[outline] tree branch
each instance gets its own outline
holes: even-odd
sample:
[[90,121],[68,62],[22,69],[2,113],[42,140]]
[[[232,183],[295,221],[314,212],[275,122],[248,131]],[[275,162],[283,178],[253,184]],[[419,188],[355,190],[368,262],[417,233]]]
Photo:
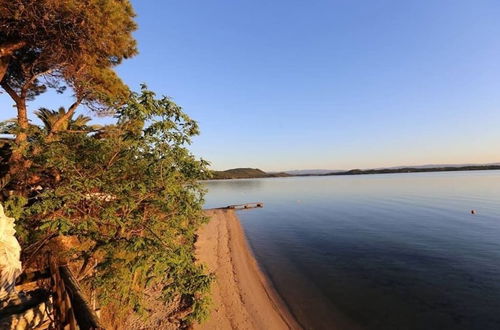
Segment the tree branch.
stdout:
[[10,55],[15,51],[25,46],[26,46],[27,43],[24,41],[20,41],[16,42],[8,42],[1,45],[0,46],[0,57],[2,57]]
[[37,78],[43,75],[51,73],[54,69],[52,68],[45,71],[35,74],[22,86],[21,91],[21,97],[25,97],[29,87]]
[[21,97],[5,82],[3,82],[0,84],[2,87],[9,95],[15,102],[17,104],[21,102]]

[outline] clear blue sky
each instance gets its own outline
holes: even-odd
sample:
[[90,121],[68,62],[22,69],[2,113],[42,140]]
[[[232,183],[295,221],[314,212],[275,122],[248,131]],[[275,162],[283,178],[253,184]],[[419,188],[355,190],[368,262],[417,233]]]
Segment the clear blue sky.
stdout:
[[[118,72],[132,88],[144,81],[159,94],[169,95],[200,123],[202,134],[194,140],[192,152],[212,162],[213,168],[254,167],[270,170],[317,168],[341,169],[436,163],[500,162],[500,2],[477,0],[378,1],[374,0],[312,1],[234,1],[135,1],[139,29],[136,34],[141,54],[119,66]],[[46,95],[30,106],[70,104],[59,97]],[[2,118],[12,118],[11,101],[1,94]]]

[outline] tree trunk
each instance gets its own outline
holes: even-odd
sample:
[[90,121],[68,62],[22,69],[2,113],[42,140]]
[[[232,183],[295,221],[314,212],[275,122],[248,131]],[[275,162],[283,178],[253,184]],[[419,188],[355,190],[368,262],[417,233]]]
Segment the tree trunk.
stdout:
[[17,114],[18,130],[15,141],[16,143],[16,148],[13,149],[11,157],[9,161],[11,164],[18,162],[22,157],[23,150],[26,146],[27,138],[27,132],[29,128],[29,123],[27,114],[26,99],[26,92],[22,90],[19,96],[14,89],[6,83],[2,81],[1,85],[4,89],[14,101],[17,109]]
[[10,56],[0,57],[0,81],[2,80],[5,75],[7,71],[10,60]]
[[27,109],[26,104],[24,99],[23,99],[17,104],[16,104],[18,112],[18,123],[20,131],[17,135],[16,138],[16,143],[19,145],[23,143],[27,140],[27,131],[29,128],[29,123],[27,115]]
[[15,146],[12,151],[9,161],[9,169],[4,178],[2,178],[2,185],[5,186],[15,174],[19,173],[29,167],[29,162],[23,159],[23,154],[27,146],[29,123],[27,114],[26,97],[26,93],[22,91],[19,96],[7,83],[2,83],[1,85],[14,101],[17,109],[17,114],[18,132],[16,133]]
[[19,168],[23,153],[26,147],[27,141],[27,131],[29,128],[29,121],[28,121],[26,104],[24,99],[20,99],[16,104],[18,115],[18,131],[15,138],[16,148],[13,149],[11,157],[9,161],[11,164],[11,168]]
[[9,167],[7,172],[0,180],[1,187],[2,189],[9,184],[14,177],[18,174],[26,170],[31,164],[31,162],[23,158],[23,154],[27,146],[27,137],[28,139],[27,131],[29,128],[29,124],[27,116],[27,111],[26,104],[24,99],[18,99],[16,102],[16,106],[18,110],[18,131],[16,135],[15,144],[8,162],[9,163]]

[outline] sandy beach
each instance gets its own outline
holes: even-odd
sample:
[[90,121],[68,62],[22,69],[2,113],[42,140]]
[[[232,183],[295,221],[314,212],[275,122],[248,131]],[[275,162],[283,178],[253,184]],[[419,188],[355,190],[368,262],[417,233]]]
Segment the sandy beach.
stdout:
[[209,319],[200,325],[196,325],[194,329],[302,329],[259,268],[247,242],[240,222],[233,210],[218,209],[207,211],[207,215],[211,217],[211,221],[201,228],[196,246],[198,261],[203,263],[217,276],[212,288],[212,296],[213,302]]

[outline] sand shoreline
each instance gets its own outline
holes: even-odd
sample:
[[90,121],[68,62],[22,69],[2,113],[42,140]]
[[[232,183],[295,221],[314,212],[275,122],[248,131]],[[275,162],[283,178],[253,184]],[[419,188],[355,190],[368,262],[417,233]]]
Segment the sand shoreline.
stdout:
[[247,242],[243,229],[234,210],[216,209],[206,211],[207,216],[211,217],[211,221],[200,229],[198,240],[196,244],[196,253],[198,261],[205,264],[210,272],[215,273],[217,279],[212,287],[212,296],[213,302],[209,319],[200,325],[196,325],[194,329],[302,329],[269,281],[259,268]]

